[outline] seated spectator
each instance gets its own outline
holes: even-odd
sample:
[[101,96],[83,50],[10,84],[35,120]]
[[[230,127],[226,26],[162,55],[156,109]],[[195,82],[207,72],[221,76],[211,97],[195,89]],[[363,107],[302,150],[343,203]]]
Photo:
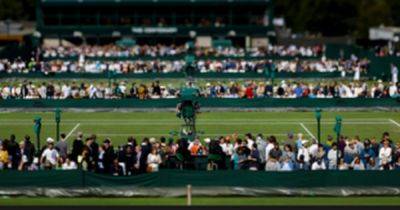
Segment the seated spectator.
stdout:
[[321,159],[316,159],[318,160],[314,161],[311,167],[311,170],[326,170],[326,166],[323,160]]
[[356,156],[350,165],[350,168],[353,170],[365,170],[365,168],[364,163],[360,160],[359,156]]
[[290,171],[294,170],[294,168],[292,160],[289,156],[283,156],[283,162],[281,166],[280,171]]
[[343,158],[339,159],[339,164],[338,169],[341,170],[348,170],[349,168],[348,164],[345,162]]
[[395,171],[396,170],[400,170],[400,156],[398,156],[394,166]]
[[74,170],[78,169],[78,168],[77,164],[68,157],[66,157],[65,161],[62,165],[62,170]]
[[276,159],[270,158],[267,162],[266,164],[265,171],[279,171],[281,168],[279,163]]

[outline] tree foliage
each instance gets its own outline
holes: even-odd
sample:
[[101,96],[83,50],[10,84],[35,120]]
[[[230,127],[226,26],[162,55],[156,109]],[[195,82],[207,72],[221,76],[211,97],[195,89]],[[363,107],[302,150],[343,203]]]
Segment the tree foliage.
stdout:
[[400,18],[397,14],[400,8],[400,0],[275,0],[275,13],[276,15],[285,17],[288,26],[292,28],[296,32],[301,32],[308,31],[312,33],[321,33],[326,36],[331,36],[354,35],[361,38],[367,36],[369,27],[382,25],[400,25]]

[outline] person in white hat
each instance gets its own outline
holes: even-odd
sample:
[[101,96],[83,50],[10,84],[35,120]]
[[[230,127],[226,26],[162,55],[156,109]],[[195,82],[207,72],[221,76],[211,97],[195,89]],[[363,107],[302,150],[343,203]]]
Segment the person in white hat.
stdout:
[[47,143],[47,147],[43,152],[40,159],[40,163],[42,163],[44,168],[47,169],[52,169],[56,167],[58,163],[59,158],[59,154],[55,148],[54,147],[54,139],[53,139],[49,137],[46,141]]

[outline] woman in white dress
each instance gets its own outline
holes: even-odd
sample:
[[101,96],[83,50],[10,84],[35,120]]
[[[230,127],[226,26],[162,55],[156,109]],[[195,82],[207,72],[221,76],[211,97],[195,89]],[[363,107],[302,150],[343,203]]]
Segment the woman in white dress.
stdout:
[[147,160],[148,168],[147,166],[147,171],[150,172],[155,172],[159,170],[159,164],[161,164],[161,157],[157,150],[154,147],[149,155],[148,154]]

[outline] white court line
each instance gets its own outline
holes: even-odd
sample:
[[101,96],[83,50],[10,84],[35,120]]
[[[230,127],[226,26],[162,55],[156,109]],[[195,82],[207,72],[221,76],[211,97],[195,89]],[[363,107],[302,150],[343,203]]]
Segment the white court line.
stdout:
[[389,121],[399,127],[400,127],[400,124],[392,119],[389,119]]
[[75,124],[77,125],[69,132],[65,138],[65,140],[69,140],[68,139],[73,133],[80,125],[80,123],[77,123],[79,124]]
[[314,139],[317,139],[315,137],[306,126],[302,123],[300,123],[301,126],[309,135],[310,136]]

